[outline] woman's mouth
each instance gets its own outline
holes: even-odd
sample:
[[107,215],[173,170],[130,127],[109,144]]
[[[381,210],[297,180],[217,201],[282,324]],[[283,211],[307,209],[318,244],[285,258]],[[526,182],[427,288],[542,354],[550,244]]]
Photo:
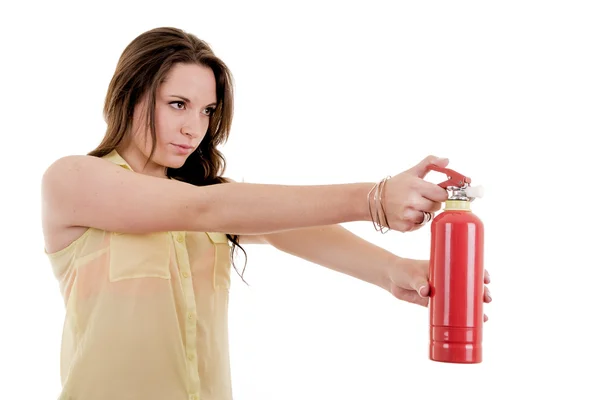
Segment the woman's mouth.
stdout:
[[187,154],[192,152],[194,148],[193,146],[182,144],[177,144],[171,143],[179,154]]

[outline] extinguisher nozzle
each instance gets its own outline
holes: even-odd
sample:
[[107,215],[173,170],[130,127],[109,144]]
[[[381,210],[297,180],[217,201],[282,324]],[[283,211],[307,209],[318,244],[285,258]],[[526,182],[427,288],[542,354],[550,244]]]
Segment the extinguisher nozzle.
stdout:
[[482,198],[484,194],[484,190],[483,186],[479,185],[480,186],[474,186],[472,187],[470,186],[465,189],[465,193],[468,197],[473,198]]

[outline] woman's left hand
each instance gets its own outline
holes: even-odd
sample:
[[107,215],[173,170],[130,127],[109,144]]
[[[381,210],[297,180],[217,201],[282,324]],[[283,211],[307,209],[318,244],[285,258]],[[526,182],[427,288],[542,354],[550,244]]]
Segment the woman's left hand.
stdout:
[[[428,283],[429,265],[429,260],[418,260],[402,258],[388,271],[390,282],[389,291],[398,299],[427,307],[429,300],[429,295],[430,287]],[[484,303],[491,303],[490,291],[486,285],[484,288]],[[487,270],[485,270],[484,279],[484,285],[490,284],[490,278]],[[484,322],[488,320],[488,316],[484,314]]]

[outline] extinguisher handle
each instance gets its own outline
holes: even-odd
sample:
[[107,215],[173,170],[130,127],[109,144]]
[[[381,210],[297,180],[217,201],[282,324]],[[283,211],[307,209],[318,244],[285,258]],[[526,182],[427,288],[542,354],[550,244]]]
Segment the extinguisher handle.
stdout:
[[432,170],[446,174],[448,179],[445,181],[438,184],[441,187],[445,189],[450,186],[461,187],[471,183],[471,179],[470,178],[451,169],[447,168],[440,167],[434,164],[430,164],[428,168]]

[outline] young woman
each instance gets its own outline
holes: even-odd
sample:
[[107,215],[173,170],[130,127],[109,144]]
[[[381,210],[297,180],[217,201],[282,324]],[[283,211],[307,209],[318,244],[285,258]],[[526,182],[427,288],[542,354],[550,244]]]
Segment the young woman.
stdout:
[[[86,156],[68,156],[55,161],[45,172],[42,183],[45,248],[64,297],[66,312],[61,354],[62,398],[66,399],[223,400],[232,399],[228,346],[227,310],[232,252],[245,243],[268,243],[281,250],[384,288],[400,299],[426,306],[428,301],[427,260],[402,259],[354,235],[337,224],[352,221],[369,221],[377,228],[408,232],[425,225],[447,197],[446,190],[423,179],[431,162],[446,167],[448,160],[430,156],[414,167],[377,183],[366,182],[333,185],[295,186],[236,183],[222,176],[226,161],[216,147],[228,138],[233,112],[233,99],[230,71],[205,42],[177,28],[157,28],[140,35],[124,50],[109,86],[104,111],[108,129],[100,145]],[[491,301],[486,289],[485,301]]]

